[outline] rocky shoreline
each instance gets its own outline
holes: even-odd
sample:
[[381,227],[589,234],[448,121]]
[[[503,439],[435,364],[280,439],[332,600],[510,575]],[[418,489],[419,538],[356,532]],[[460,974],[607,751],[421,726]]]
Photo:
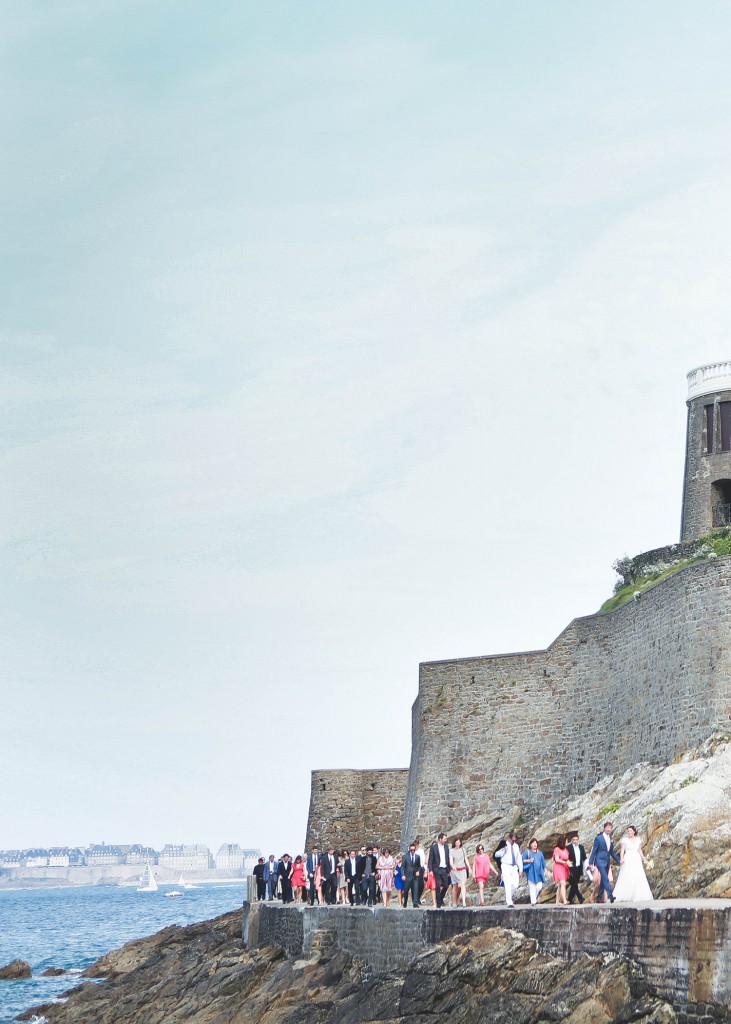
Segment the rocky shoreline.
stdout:
[[[186,1021],[192,1024],[362,1024],[372,1021],[392,1021],[405,1024],[451,1016],[460,1024],[526,1024],[543,1021],[571,1024],[666,1024],[731,1019],[716,1003],[677,1010],[654,993],[637,962],[616,953],[578,956],[569,961],[554,957],[520,932],[497,926],[448,939],[412,956],[400,955],[398,968],[378,972],[340,949],[321,949],[306,960],[288,957],[279,945],[247,949],[241,940],[242,912],[237,911],[188,927],[172,926],[108,954],[83,973],[84,983],[65,992],[63,1000],[27,1010],[20,1019],[44,1018],[49,1024],[162,1024]],[[488,844],[509,827],[517,826],[524,835],[536,834],[548,842],[572,826],[588,841],[607,816],[613,817],[621,832],[628,823],[637,823],[656,864],[649,877],[656,897],[731,897],[731,825],[727,814],[731,796],[731,743],[727,735],[717,734],[667,767],[640,764],[619,776],[604,778],[589,792],[562,803],[537,822],[519,821],[519,808],[511,819],[477,818],[460,823],[449,832],[463,837],[471,849],[479,840]],[[383,944],[394,942],[397,929],[383,928]],[[702,913],[701,932],[714,918],[709,907]],[[490,886],[489,903],[501,901],[500,891]],[[551,900],[551,885],[543,898]]]
[[463,1024],[529,1024],[540,1021],[570,1024],[673,1024],[679,1020],[671,1005],[651,992],[640,968],[629,959],[611,954],[578,957],[568,963],[540,950],[535,942],[510,929],[493,928],[436,945],[416,956],[406,969],[376,974],[356,959],[340,952],[304,960],[288,959],[280,946],[246,949],[241,938],[241,912],[237,911],[197,925],[167,928],[153,936],[130,943],[100,959],[84,973],[85,983],[65,993],[65,1002],[38,1006],[18,1018],[28,1021],[42,1017],[50,1024],[202,1024],[360,1024],[371,1021],[414,1022],[450,1018]]

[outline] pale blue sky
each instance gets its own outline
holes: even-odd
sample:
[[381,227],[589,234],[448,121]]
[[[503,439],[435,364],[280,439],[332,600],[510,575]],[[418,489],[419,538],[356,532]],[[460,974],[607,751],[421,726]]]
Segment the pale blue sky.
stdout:
[[4,788],[0,846],[101,841],[229,841],[295,851],[304,834],[310,768],[406,766],[419,660],[545,646],[575,614],[592,612],[611,591],[613,558],[677,539],[682,481],[686,370],[731,353],[729,76],[727,52],[731,15],[727,3],[323,3],[19,2],[0,12],[2,454],[3,705],[0,738]]

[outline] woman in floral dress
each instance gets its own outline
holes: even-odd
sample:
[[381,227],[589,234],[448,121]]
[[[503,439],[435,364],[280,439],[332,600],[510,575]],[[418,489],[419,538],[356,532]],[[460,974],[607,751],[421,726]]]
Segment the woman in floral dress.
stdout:
[[382,897],[382,902],[385,907],[389,906],[391,893],[393,889],[393,878],[395,866],[395,861],[386,847],[377,860],[377,874]]

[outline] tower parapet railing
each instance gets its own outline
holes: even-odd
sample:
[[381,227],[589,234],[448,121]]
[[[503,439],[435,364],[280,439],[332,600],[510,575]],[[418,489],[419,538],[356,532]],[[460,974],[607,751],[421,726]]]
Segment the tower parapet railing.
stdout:
[[689,372],[687,376],[688,382],[688,396],[689,400],[704,394],[727,390],[731,390],[731,360],[703,365]]

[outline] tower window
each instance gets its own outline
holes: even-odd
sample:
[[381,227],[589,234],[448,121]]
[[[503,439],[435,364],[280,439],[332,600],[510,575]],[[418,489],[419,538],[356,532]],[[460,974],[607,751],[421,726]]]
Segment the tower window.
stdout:
[[709,454],[713,453],[714,428],[714,404],[704,406],[705,420],[704,418],[703,441],[704,449],[705,453]]
[[721,451],[727,452],[731,450],[731,402],[720,402]]

